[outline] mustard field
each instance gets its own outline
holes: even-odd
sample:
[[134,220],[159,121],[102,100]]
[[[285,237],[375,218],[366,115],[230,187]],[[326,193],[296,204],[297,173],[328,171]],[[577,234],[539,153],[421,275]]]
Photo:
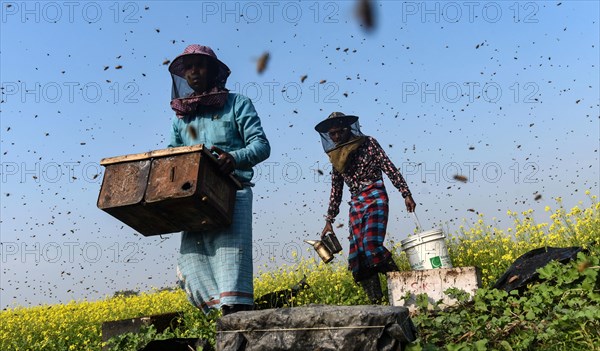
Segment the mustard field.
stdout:
[[[449,333],[447,326],[453,315],[437,315],[427,319],[415,319],[423,333],[418,342],[411,346],[411,350],[432,349],[462,350],[499,349],[514,350],[541,347],[552,348],[560,338],[574,339],[574,348],[591,349],[600,342],[600,324],[600,293],[598,289],[598,247],[600,243],[600,202],[588,190],[586,199],[573,208],[564,209],[560,198],[555,199],[556,208],[546,207],[547,222],[534,223],[531,210],[520,213],[508,211],[514,222],[511,228],[498,228],[492,219],[480,214],[474,223],[465,221],[458,232],[448,234],[447,245],[454,266],[476,266],[481,268],[483,285],[481,296],[475,303],[477,310],[464,318],[481,327],[480,334],[469,334],[458,329],[455,334],[443,336],[450,339],[442,340],[442,331]],[[217,314],[207,317],[190,306],[182,290],[140,293],[136,296],[108,298],[100,301],[86,302],[75,302],[59,305],[11,308],[0,312],[0,350],[43,350],[47,351],[82,350],[98,350],[102,349],[101,328],[102,322],[179,311],[184,312],[181,327],[162,336],[148,331],[147,338],[172,336],[185,337],[202,337],[214,340],[214,324]],[[496,302],[510,300],[510,296],[489,288],[517,257],[530,250],[544,246],[558,247],[583,246],[591,250],[588,256],[581,256],[571,269],[567,266],[546,272],[548,288],[531,289],[543,294],[559,286],[563,295],[558,302],[566,312],[556,311],[550,316],[548,311],[523,309],[524,316],[536,317],[530,320],[524,317],[518,325],[509,319],[502,325],[500,316],[495,322],[481,316],[494,312],[481,304],[482,300],[491,306]],[[269,270],[266,266],[257,272],[254,284],[256,297],[277,291],[289,289],[304,278],[310,287],[301,290],[287,305],[299,306],[311,303],[342,305],[367,304],[367,297],[354,282],[344,263],[343,255],[330,265],[312,259],[304,259],[293,265],[285,265]],[[587,307],[587,314],[568,317],[579,321],[576,330],[572,332],[561,324],[552,325],[555,314],[557,320],[582,307],[576,304],[569,306],[569,299]],[[391,242],[386,245],[393,248],[396,261],[401,269],[409,270],[409,264],[398,243]],[[544,335],[529,329],[529,322],[544,323],[555,329],[545,340]],[[495,339],[511,322],[518,339]],[[570,275],[573,270],[574,277],[571,281],[550,282],[553,274]],[[530,306],[530,300],[515,300],[509,309],[517,309],[521,306]],[[495,325],[487,323],[500,323],[494,335],[486,335]],[[574,291],[578,300],[573,300],[570,291]],[[120,349],[125,349],[125,343],[121,340]],[[136,347],[145,341],[138,340]]]

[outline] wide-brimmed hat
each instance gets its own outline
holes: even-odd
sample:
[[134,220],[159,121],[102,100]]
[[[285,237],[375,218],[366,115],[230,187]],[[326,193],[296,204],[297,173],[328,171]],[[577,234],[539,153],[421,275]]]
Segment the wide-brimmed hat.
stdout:
[[176,57],[169,66],[169,72],[177,76],[184,78],[185,71],[184,64],[184,58],[188,56],[196,55],[200,55],[210,57],[216,64],[218,72],[216,72],[216,81],[219,82],[225,81],[231,72],[228,66],[218,59],[215,53],[210,47],[196,44],[193,44],[188,46],[184,49],[183,53]]
[[359,117],[352,115],[346,115],[341,112],[332,112],[327,118],[316,125],[315,128],[316,132],[324,133],[328,132],[332,127],[338,126],[347,127],[351,125],[357,121]]

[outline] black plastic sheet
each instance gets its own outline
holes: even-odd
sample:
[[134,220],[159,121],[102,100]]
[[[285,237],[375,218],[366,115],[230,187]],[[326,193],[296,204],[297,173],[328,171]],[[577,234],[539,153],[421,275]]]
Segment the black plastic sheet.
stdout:
[[504,290],[508,292],[515,290],[522,292],[528,284],[535,282],[538,278],[537,269],[544,267],[549,263],[554,260],[564,263],[572,259],[576,258],[578,252],[584,251],[581,247],[554,248],[555,247],[544,247],[532,250],[524,254],[515,260],[511,266],[507,270],[497,281],[493,287],[500,290]]

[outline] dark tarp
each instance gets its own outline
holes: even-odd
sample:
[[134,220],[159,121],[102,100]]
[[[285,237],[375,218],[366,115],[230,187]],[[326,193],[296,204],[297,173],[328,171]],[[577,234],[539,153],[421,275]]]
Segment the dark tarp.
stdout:
[[524,254],[515,260],[511,266],[507,270],[497,281],[492,288],[494,288],[508,292],[515,290],[522,292],[529,283],[535,282],[538,278],[537,269],[544,267],[553,260],[563,263],[576,258],[578,252],[583,251],[582,247],[570,247],[564,248],[545,247],[532,250]]
[[217,321],[217,351],[284,350],[358,350],[373,350],[384,351],[401,350],[410,342],[416,340],[416,330],[409,316],[408,309],[404,307],[371,305],[353,306],[311,305],[307,306],[256,311],[240,312],[224,316]]

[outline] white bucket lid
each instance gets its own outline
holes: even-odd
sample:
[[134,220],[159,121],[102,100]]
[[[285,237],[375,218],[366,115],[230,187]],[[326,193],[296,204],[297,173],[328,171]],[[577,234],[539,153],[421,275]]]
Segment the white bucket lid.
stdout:
[[412,246],[424,242],[445,238],[442,229],[434,229],[426,231],[410,235],[405,239],[401,241],[402,248],[405,249],[405,246]]

